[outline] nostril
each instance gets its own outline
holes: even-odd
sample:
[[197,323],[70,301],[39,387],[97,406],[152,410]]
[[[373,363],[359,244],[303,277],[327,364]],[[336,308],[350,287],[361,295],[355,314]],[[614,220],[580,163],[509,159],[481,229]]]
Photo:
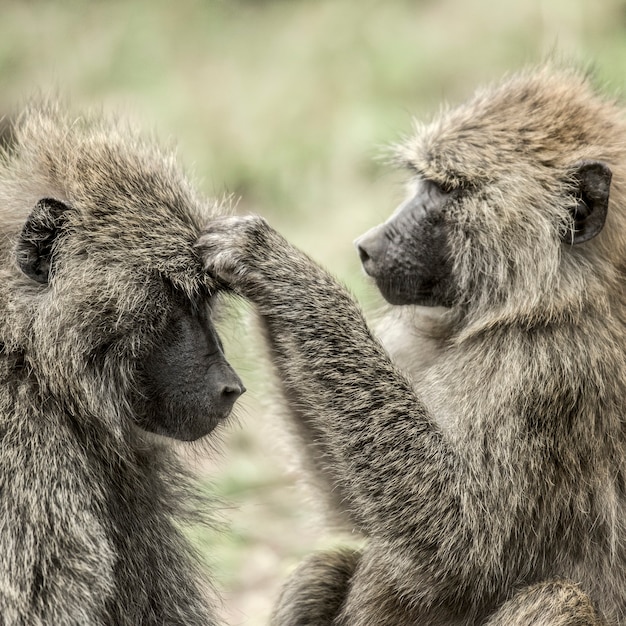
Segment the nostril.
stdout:
[[235,384],[230,384],[223,387],[221,395],[224,397],[234,401],[246,391],[246,389],[243,384],[239,385]]
[[354,243],[358,253],[363,268],[368,275],[375,277],[380,272],[380,265],[385,256],[388,243],[380,227],[376,227],[357,239]]
[[364,246],[357,242],[356,245],[357,250],[361,263],[364,264],[368,261],[370,260],[370,256]]

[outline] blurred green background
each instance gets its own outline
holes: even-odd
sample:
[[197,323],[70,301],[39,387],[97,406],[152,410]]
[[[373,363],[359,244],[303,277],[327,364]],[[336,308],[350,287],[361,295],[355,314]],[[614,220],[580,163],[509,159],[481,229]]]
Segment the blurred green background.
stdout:
[[[176,0],[34,2],[0,0],[0,111],[10,112],[32,92],[55,90],[78,106],[95,105],[129,114],[167,141],[175,137],[183,161],[207,194],[241,196],[238,211],[262,213],[283,233],[347,283],[369,311],[377,306],[378,297],[363,278],[351,242],[356,236],[385,217],[402,197],[401,179],[381,159],[386,146],[410,131],[413,117],[427,118],[445,101],[453,103],[469,95],[475,86],[550,55],[592,66],[611,92],[622,93],[626,66],[626,2],[622,0],[530,0],[523,2],[480,0]],[[229,624],[264,624],[281,580],[303,555],[330,540],[322,527],[319,504],[299,487],[293,457],[284,441],[270,401],[263,393],[265,374],[250,346],[251,331],[245,309],[224,329],[229,353],[250,388],[240,403],[239,418],[223,433],[219,451],[200,446],[189,455],[208,493],[219,498],[220,532],[197,527],[192,534],[211,567],[224,598],[223,614]]]

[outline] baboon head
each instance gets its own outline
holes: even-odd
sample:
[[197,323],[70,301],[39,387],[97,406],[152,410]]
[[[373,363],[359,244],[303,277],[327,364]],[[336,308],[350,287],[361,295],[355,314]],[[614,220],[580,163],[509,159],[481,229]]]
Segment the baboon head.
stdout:
[[245,387],[224,356],[222,345],[211,321],[212,308],[217,302],[219,288],[204,271],[194,245],[203,225],[221,209],[198,198],[170,154],[164,153],[123,124],[104,121],[97,117],[72,119],[53,105],[31,107],[15,124],[15,143],[0,171],[0,197],[3,207],[3,231],[9,237],[3,244],[0,326],[4,350],[18,355],[23,367],[53,401],[63,402],[70,413],[105,421],[118,432],[130,425],[182,440],[194,440],[210,432],[227,415]]
[[452,307],[467,311],[497,307],[528,308],[558,307],[558,301],[574,303],[590,289],[590,282],[610,268],[588,275],[589,262],[601,265],[616,255],[607,253],[624,226],[610,203],[612,174],[624,164],[623,122],[619,108],[595,95],[584,76],[569,70],[542,69],[521,74],[477,94],[466,104],[444,112],[428,125],[418,126],[415,135],[394,149],[396,160],[410,172],[408,197],[386,222],[368,231],[355,242],[365,271],[372,277],[389,303]]

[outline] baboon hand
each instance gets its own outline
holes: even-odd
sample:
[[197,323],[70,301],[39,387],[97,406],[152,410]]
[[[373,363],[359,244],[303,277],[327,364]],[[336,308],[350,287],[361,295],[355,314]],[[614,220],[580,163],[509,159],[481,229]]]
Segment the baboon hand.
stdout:
[[265,251],[268,246],[268,236],[273,232],[265,220],[261,216],[251,215],[249,216],[232,216],[216,219],[208,224],[198,242],[197,246],[203,255],[205,270],[237,291],[245,290],[245,286],[255,283],[262,278],[260,274],[260,267]]

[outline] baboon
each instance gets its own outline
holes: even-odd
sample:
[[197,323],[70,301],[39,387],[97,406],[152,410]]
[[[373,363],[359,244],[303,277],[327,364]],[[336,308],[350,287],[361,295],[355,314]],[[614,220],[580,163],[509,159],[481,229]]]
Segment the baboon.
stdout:
[[226,218],[209,226],[200,241],[209,271],[256,304],[280,382],[308,452],[366,540],[364,549],[317,553],[295,571],[283,591],[272,618],[275,625],[519,625],[626,624],[626,225],[626,123],[622,106],[596,92],[588,77],[577,70],[544,66],[519,73],[477,94],[465,104],[443,112],[394,150],[398,161],[408,170],[409,196],[388,221],[356,241],[364,267],[392,306],[383,324],[386,351],[371,332],[353,298],[332,277],[257,217]]
[[58,102],[32,102],[16,121],[11,150],[0,159],[0,194],[2,229],[0,260],[0,622],[8,626],[61,625],[216,624],[210,583],[204,582],[199,561],[179,526],[195,512],[192,486],[165,439],[194,440],[207,434],[226,418],[244,386],[226,360],[210,316],[219,290],[203,269],[195,243],[205,221],[220,212],[220,204],[206,202],[197,195],[169,152],[161,151],[151,139],[143,138],[127,124],[92,112],[76,119]]

